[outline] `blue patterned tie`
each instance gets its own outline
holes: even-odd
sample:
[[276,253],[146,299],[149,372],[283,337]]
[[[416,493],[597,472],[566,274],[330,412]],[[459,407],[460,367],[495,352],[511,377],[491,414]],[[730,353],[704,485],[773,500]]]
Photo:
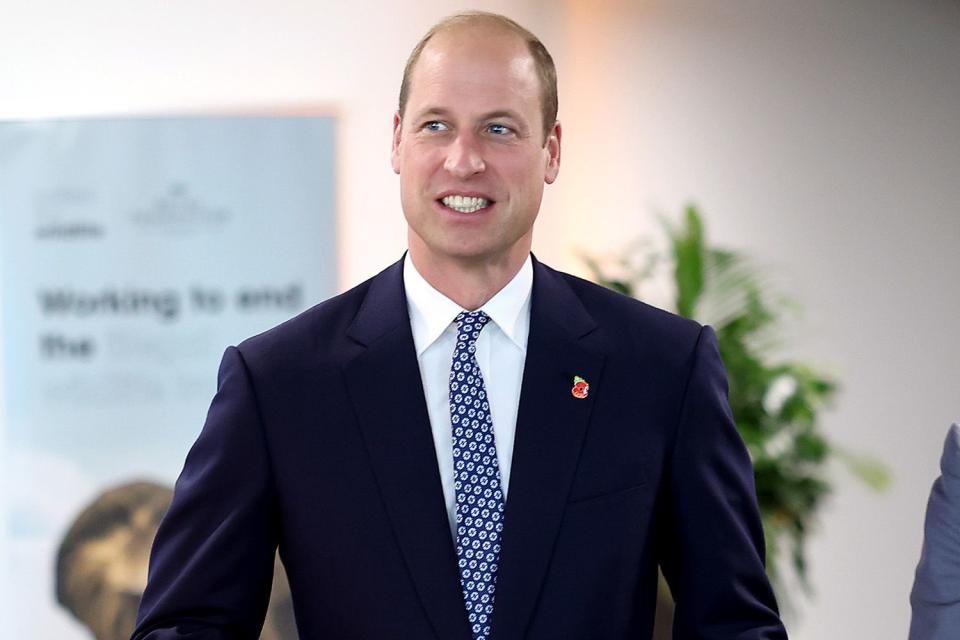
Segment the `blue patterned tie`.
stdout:
[[460,579],[474,640],[485,640],[489,635],[494,601],[503,519],[504,504],[492,421],[483,378],[475,355],[477,337],[490,318],[482,311],[460,312],[456,319],[458,334],[450,375],[450,402],[455,478],[457,545]]

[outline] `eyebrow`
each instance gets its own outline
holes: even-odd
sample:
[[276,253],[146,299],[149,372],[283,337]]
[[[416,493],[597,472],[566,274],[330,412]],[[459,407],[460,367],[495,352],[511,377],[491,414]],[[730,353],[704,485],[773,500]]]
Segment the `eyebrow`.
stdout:
[[[479,120],[486,120],[500,118],[509,118],[518,122],[523,122],[522,118],[515,112],[501,109],[481,114]],[[442,107],[428,107],[417,114],[415,119],[418,120],[430,116],[436,116],[445,117],[451,115],[451,111]]]

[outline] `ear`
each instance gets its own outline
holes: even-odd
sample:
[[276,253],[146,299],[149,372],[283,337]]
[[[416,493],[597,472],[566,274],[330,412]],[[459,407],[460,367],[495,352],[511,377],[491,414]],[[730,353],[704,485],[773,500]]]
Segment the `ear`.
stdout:
[[561,139],[562,131],[560,122],[558,120],[554,125],[547,137],[544,146],[546,153],[546,158],[545,175],[544,179],[546,184],[552,184],[556,179],[559,171],[561,154]]
[[392,139],[391,162],[392,167],[395,173],[399,174],[401,166],[400,161],[399,148],[401,140],[402,121],[399,112],[395,112],[393,119],[393,134]]

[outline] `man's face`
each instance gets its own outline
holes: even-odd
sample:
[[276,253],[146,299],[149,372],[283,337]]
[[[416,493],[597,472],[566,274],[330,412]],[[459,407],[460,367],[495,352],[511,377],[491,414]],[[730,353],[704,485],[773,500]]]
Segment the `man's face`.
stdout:
[[462,263],[500,264],[521,262],[530,249],[533,224],[539,209],[545,183],[552,183],[558,174],[560,153],[560,127],[554,126],[544,143],[539,82],[533,60],[523,42],[514,34],[478,25],[447,30],[431,38],[414,67],[405,113],[394,117],[392,164],[401,179],[401,202],[410,230],[410,249],[413,259],[442,265],[452,260]]

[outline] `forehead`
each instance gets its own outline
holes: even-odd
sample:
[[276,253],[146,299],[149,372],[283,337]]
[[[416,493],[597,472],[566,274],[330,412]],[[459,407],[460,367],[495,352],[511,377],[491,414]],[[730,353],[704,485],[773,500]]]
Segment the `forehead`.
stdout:
[[539,82],[534,61],[524,41],[516,34],[507,30],[480,25],[451,28],[440,32],[433,36],[424,48],[411,74],[410,106],[415,110],[435,106],[449,106],[429,104],[439,100],[452,101],[482,109],[492,106],[496,108],[539,108]]

